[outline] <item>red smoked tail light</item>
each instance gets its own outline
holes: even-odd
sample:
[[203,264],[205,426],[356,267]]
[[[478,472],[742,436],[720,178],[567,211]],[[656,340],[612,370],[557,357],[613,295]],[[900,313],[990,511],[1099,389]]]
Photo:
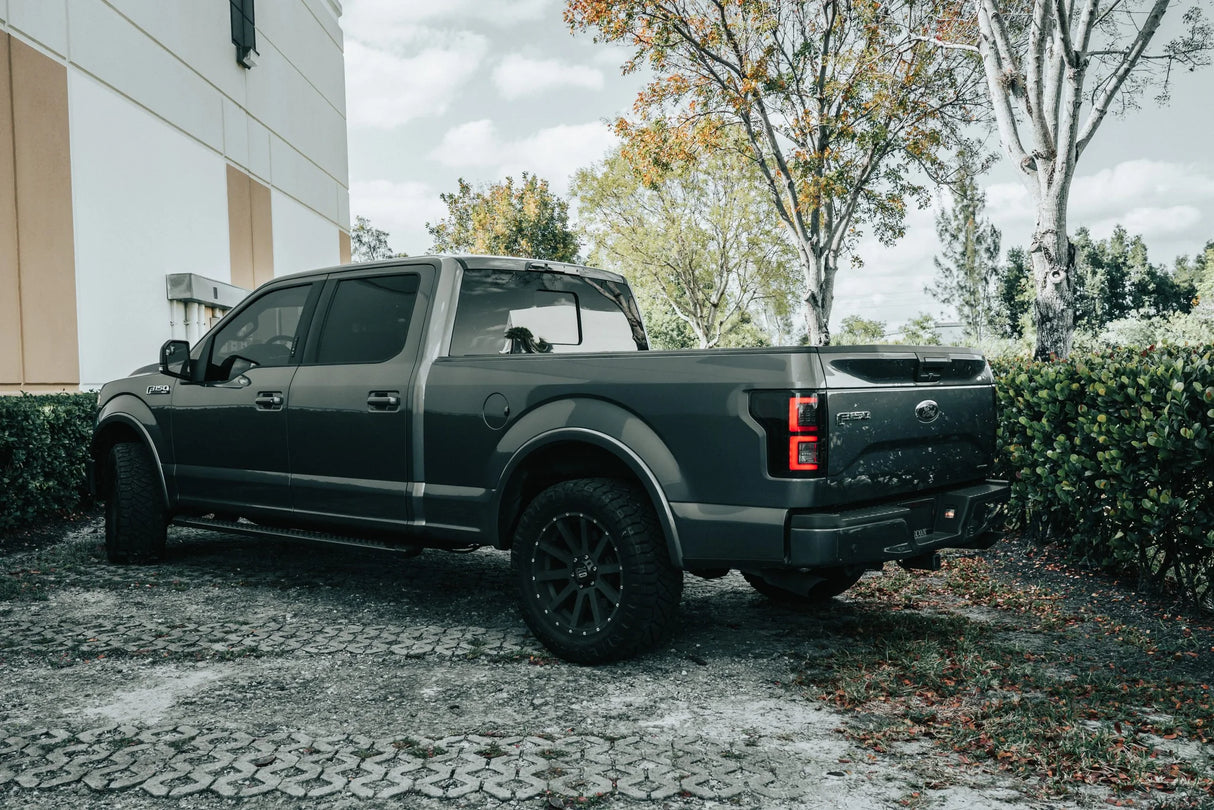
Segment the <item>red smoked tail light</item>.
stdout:
[[818,439],[815,435],[808,437],[791,437],[789,441],[789,470],[812,471],[819,469],[818,458]]
[[795,395],[789,397],[789,412],[788,429],[790,433],[797,433],[817,430],[818,395],[807,396]]
[[825,473],[826,430],[824,394],[816,392],[781,391],[756,391],[750,393],[750,413],[763,428],[766,436],[766,460],[768,472],[772,477],[795,478],[816,477]]

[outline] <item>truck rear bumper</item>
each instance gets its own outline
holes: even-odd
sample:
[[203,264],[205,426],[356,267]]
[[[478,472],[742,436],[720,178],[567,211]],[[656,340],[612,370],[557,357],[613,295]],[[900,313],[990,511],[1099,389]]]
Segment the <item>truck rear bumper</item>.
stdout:
[[836,512],[792,513],[788,526],[786,566],[794,568],[817,568],[911,559],[945,548],[985,548],[993,542],[1002,523],[1002,505],[1009,500],[1010,486],[1005,481],[989,480],[983,483],[877,506]]

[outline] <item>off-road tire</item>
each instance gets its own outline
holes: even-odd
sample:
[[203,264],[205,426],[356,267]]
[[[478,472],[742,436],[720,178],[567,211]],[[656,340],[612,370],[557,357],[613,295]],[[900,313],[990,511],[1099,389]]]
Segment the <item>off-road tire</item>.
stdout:
[[108,459],[111,488],[105,512],[105,540],[107,557],[110,562],[144,564],[162,559],[165,551],[167,529],[165,517],[165,507],[153,459],[146,446],[136,443],[119,443],[112,448]]
[[556,484],[541,492],[525,509],[513,539],[512,558],[522,616],[532,631],[547,648],[568,662],[594,665],[628,658],[665,644],[674,631],[683,582],[682,573],[671,562],[663,535],[647,496],[636,486],[614,479],[578,479]]
[[866,569],[860,566],[842,566],[840,567],[819,569],[815,574],[824,578],[806,594],[795,592],[770,583],[759,575],[743,571],[743,577],[757,592],[779,604],[790,607],[802,607],[820,605],[841,594],[857,583]]

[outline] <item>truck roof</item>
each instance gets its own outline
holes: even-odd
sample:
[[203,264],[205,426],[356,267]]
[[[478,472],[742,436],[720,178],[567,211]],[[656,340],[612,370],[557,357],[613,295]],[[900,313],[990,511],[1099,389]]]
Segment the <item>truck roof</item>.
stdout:
[[388,268],[407,263],[425,262],[440,263],[444,260],[456,260],[466,269],[493,269],[511,271],[553,272],[618,282],[624,282],[625,278],[619,274],[597,268],[563,262],[516,257],[467,254],[431,254],[420,256],[399,257],[369,262],[353,263],[314,269],[276,277],[275,282],[285,279],[297,279],[330,274],[352,272],[381,267]]

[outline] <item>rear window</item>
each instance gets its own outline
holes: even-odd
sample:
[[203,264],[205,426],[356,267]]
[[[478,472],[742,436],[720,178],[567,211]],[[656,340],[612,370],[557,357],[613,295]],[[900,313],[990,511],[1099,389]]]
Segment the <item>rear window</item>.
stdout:
[[338,283],[320,335],[316,363],[324,364],[376,363],[385,361],[400,353],[405,344],[419,287],[419,276],[412,274],[396,274],[379,277],[345,279]]
[[555,353],[629,351],[647,348],[634,301],[626,285],[606,280],[535,271],[517,272],[469,268],[463,275],[450,352],[454,356],[517,353]]

